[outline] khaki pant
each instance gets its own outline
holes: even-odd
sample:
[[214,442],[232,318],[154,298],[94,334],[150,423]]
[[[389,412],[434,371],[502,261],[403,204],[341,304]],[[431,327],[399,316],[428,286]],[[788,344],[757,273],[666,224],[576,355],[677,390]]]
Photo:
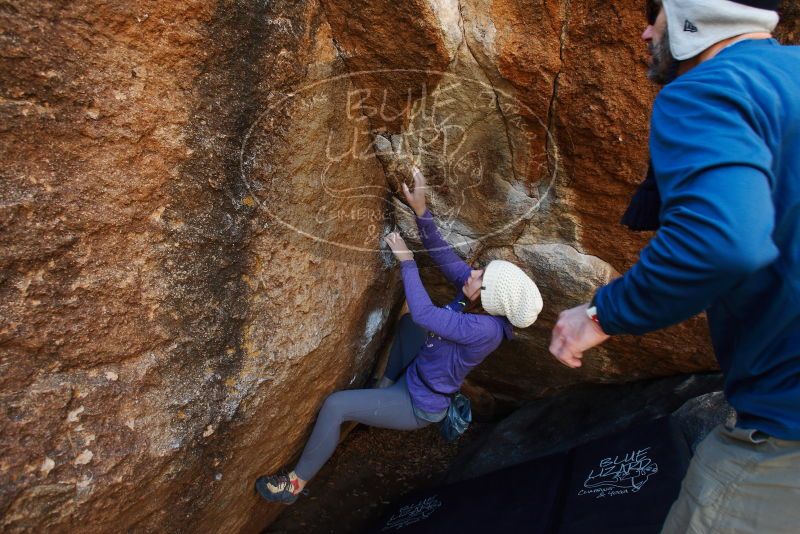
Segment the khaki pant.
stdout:
[[772,438],[759,432],[727,427],[719,425],[699,445],[682,484],[680,495],[672,506],[661,534],[708,533],[757,533],[761,534],[782,533],[800,534],[800,441],[789,441]]

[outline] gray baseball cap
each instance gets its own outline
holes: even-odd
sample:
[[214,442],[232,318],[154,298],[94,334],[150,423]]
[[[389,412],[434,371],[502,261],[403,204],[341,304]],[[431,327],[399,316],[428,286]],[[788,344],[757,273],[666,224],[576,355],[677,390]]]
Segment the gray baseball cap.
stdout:
[[712,45],[726,39],[747,33],[760,32],[771,33],[777,25],[779,18],[777,11],[779,0],[661,0],[666,16],[672,55],[678,60],[686,60],[699,54]]

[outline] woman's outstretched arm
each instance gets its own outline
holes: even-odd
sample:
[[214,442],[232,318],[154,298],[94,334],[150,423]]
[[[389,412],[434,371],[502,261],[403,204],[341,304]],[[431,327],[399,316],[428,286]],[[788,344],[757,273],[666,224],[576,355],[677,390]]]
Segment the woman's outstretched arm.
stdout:
[[471,269],[453,250],[451,246],[442,238],[435,224],[432,213],[426,207],[426,201],[425,197],[427,189],[426,180],[420,171],[415,166],[413,170],[414,190],[410,191],[406,184],[403,184],[403,191],[407,201],[416,214],[416,221],[420,237],[425,248],[444,275],[454,286],[461,287],[469,276]]
[[491,339],[498,326],[497,322],[492,320],[489,316],[459,313],[445,308],[441,308],[433,304],[421,281],[416,263],[411,252],[407,247],[399,233],[394,232],[386,236],[386,242],[400,263],[406,298],[413,321],[418,325],[446,339],[463,344],[479,343],[487,339]]
[[471,344],[478,343],[491,338],[496,333],[497,323],[484,315],[456,312],[433,304],[421,281],[416,262],[412,259],[400,262],[406,298],[413,321],[418,325],[446,339],[462,344]]

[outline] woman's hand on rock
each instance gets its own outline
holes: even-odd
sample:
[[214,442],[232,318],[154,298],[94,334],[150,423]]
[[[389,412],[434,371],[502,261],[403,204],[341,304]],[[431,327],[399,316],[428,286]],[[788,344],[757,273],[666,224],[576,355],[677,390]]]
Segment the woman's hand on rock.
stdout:
[[392,232],[385,237],[385,241],[392,251],[399,262],[400,261],[413,260],[413,253],[408,248],[403,239],[398,232]]
[[426,201],[425,197],[427,189],[426,180],[417,167],[412,167],[412,173],[414,184],[413,192],[409,190],[409,187],[403,182],[402,187],[406,200],[418,217],[422,216],[426,210]]

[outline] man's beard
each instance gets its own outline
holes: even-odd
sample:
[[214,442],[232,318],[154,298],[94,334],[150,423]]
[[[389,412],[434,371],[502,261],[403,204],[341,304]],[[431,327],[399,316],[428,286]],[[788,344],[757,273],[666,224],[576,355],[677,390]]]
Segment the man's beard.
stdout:
[[651,57],[647,75],[650,80],[660,85],[666,85],[675,79],[678,75],[679,61],[672,56],[670,48],[668,32],[665,30],[664,35],[660,42],[656,44],[650,44],[649,49]]

